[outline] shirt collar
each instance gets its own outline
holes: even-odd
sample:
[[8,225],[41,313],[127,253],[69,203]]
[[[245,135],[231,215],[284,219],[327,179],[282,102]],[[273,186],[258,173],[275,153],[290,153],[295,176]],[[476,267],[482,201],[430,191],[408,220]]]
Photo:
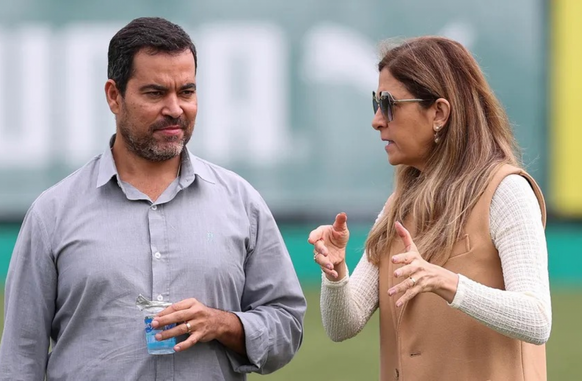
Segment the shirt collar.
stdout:
[[101,155],[98,174],[96,187],[98,188],[101,187],[111,180],[111,178],[118,175],[111,149],[115,140],[115,135],[114,133],[110,140],[108,149]]
[[193,182],[196,177],[199,177],[209,183],[214,184],[216,183],[216,178],[214,174],[207,163],[190,152],[186,146],[182,153],[181,171],[180,176],[180,185],[183,187],[187,187]]
[[[216,179],[206,163],[191,153],[185,146],[181,156],[180,180],[179,181],[181,187],[185,188],[192,184],[197,176],[206,181],[213,184],[216,182]],[[116,134],[113,134],[110,140],[108,149],[105,150],[101,156],[96,186],[97,188],[101,187],[110,181],[114,177],[118,177],[118,174],[111,149],[115,140]]]

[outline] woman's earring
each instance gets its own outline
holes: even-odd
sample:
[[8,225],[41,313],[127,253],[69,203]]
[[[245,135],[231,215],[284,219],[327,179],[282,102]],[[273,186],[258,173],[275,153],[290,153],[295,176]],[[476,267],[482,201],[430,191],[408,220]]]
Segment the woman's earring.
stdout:
[[440,140],[439,132],[442,127],[443,126],[435,126],[434,129],[435,133],[434,134],[434,140],[435,144],[437,144],[441,141]]

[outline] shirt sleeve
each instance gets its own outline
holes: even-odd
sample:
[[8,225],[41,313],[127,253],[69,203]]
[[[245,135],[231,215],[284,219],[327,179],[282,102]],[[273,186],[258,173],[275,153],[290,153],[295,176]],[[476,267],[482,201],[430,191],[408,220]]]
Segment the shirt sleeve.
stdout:
[[[339,281],[329,281],[323,272],[320,300],[320,307],[323,325],[328,336],[332,340],[338,342],[351,338],[358,334],[364,327],[378,307],[379,303],[378,287],[379,277],[379,271],[377,267],[368,261],[367,254],[365,251],[350,278],[349,274]],[[375,224],[379,221],[383,213],[382,210],[376,219]]]
[[491,236],[495,246],[498,250],[501,262],[506,290],[501,290],[488,287],[460,275],[457,292],[451,306],[464,312],[493,329],[505,335],[535,344],[545,343],[549,338],[552,322],[546,243],[540,208],[534,193],[526,179],[518,175],[509,175],[501,182],[493,197],[490,209],[490,226]]
[[369,262],[364,252],[352,276],[348,275],[341,280],[332,282],[322,272],[322,283],[320,301],[320,307],[324,329],[331,340],[338,342],[354,337],[362,330],[378,306],[379,301],[378,290],[379,269]]
[[246,281],[242,297],[241,312],[235,312],[243,325],[246,345],[247,359],[229,352],[229,358],[235,371],[242,373],[255,372],[263,374],[271,373],[287,364],[299,349],[303,338],[303,321],[306,309],[306,303],[296,273],[277,225],[265,203],[261,198],[252,211],[252,216],[249,248],[245,267]]
[[51,328],[55,307],[57,276],[55,265],[52,259],[47,230],[32,206],[25,217],[12,255],[7,277],[5,291],[5,310],[3,335],[0,344],[0,380],[13,381],[18,380],[43,381],[45,376]]

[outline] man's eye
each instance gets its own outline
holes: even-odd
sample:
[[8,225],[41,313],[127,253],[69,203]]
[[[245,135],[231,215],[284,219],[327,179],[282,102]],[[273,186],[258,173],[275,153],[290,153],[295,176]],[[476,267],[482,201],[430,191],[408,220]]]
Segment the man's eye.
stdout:
[[150,91],[145,94],[151,97],[157,97],[162,96],[162,92],[160,91]]
[[187,97],[193,96],[195,93],[195,91],[193,90],[186,90],[182,92],[183,95]]

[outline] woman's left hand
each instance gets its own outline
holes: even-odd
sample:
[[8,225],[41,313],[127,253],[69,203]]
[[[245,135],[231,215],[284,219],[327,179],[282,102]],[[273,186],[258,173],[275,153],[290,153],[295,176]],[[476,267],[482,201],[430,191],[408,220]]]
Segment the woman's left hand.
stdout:
[[440,266],[432,264],[423,259],[412,239],[409,232],[397,221],[395,225],[396,230],[403,242],[405,247],[405,252],[392,256],[391,261],[396,264],[403,264],[403,266],[394,271],[394,277],[404,279],[400,283],[387,290],[390,296],[396,295],[400,293],[405,293],[396,301],[396,306],[399,307],[413,298],[420,293],[427,292],[433,292],[440,296],[449,303],[453,300],[457,290],[458,280],[458,275]]

